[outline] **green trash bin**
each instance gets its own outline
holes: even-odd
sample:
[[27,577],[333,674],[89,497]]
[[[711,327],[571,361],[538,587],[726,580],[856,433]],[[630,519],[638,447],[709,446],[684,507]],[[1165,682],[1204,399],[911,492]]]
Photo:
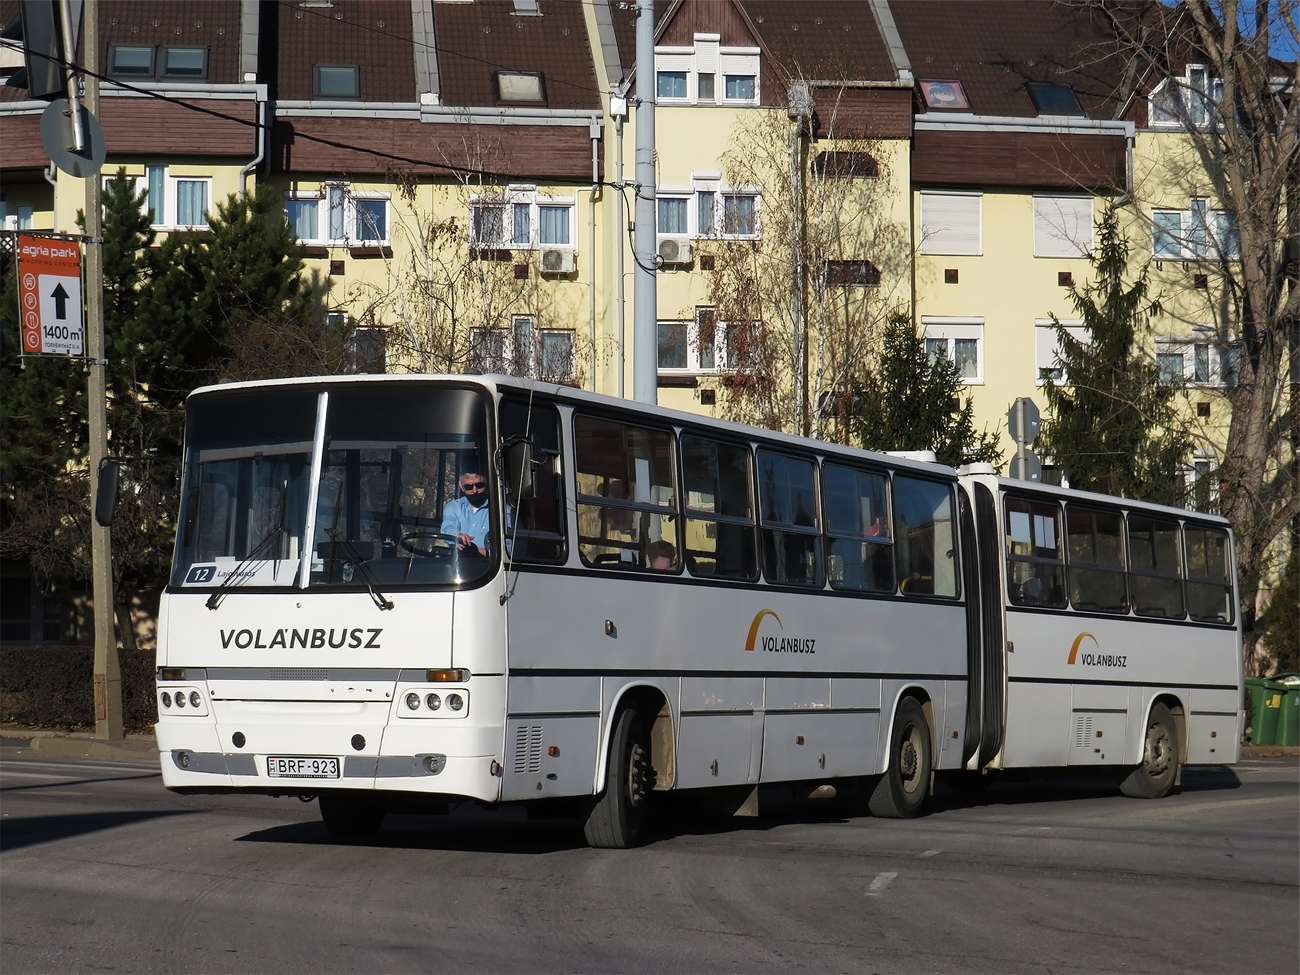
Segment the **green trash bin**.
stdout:
[[1276,738],[1276,744],[1288,746],[1300,745],[1300,678],[1293,674],[1280,674],[1270,678],[1271,684],[1284,689],[1279,711]]
[[1286,686],[1261,678],[1248,678],[1244,681],[1251,695],[1251,725],[1247,737],[1253,745],[1277,745],[1279,720],[1283,697],[1286,692]]

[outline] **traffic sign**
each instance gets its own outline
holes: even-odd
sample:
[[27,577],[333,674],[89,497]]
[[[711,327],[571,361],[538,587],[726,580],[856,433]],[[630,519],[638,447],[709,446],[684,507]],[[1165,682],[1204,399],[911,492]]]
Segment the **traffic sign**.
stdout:
[[[1029,397],[1020,397],[1012,405],[1008,413],[1008,429],[1013,440],[1018,443],[1032,444],[1036,438],[1041,425],[1039,408]],[[1021,426],[1023,416],[1023,431]]]
[[1011,457],[1009,476],[1014,479],[1036,482],[1041,482],[1042,468],[1041,461],[1034,451],[1026,448],[1024,452],[1023,458],[1018,454]]
[[75,241],[20,233],[18,240],[19,297],[23,339],[23,354],[82,356],[84,335],[80,265],[80,244]]

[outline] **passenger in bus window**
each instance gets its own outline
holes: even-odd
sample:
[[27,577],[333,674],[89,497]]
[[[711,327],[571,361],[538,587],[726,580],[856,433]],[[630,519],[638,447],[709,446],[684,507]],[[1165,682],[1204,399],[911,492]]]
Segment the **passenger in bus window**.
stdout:
[[486,479],[482,473],[470,470],[462,473],[459,480],[459,488],[463,495],[448,503],[444,510],[441,531],[444,535],[456,536],[458,550],[463,554],[486,556],[490,526],[490,511]]
[[663,571],[673,571],[676,567],[676,550],[674,545],[665,540],[659,540],[654,542],[649,546],[648,555],[651,569]]

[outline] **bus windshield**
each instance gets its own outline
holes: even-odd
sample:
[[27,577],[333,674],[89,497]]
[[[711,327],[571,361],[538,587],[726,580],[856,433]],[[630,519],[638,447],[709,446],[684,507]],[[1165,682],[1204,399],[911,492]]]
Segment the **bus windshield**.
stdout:
[[[487,412],[484,398],[473,390],[419,385],[340,384],[329,387],[286,387],[216,393],[190,402],[186,473],[172,585],[190,588],[229,585],[343,589],[462,586],[485,577],[495,559],[494,492],[488,471]],[[317,485],[310,484],[319,415],[325,419]],[[302,539],[311,531],[310,558],[305,560]]]

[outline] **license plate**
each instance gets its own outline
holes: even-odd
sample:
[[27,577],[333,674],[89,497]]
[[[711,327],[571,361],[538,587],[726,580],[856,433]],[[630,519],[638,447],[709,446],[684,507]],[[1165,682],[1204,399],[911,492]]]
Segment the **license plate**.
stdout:
[[339,759],[332,757],[303,757],[269,756],[267,760],[267,772],[270,777],[305,778],[330,779],[339,777]]

